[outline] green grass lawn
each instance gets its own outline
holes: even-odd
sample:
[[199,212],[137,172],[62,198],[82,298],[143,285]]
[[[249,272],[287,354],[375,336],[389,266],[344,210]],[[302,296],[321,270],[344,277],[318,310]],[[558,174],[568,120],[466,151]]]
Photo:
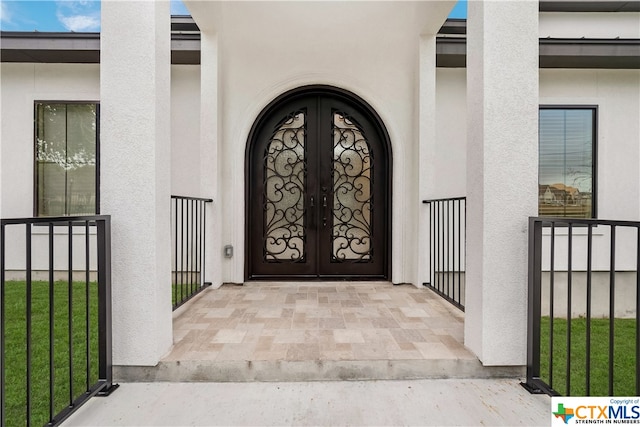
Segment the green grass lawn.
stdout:
[[199,283],[189,283],[175,284],[175,282],[172,286],[172,303],[174,307],[182,302],[201,290],[201,287]]
[[[90,306],[89,326],[90,344],[89,354],[90,370],[87,378],[86,299],[86,283],[72,283],[72,335],[73,361],[69,364],[69,287],[67,282],[56,282],[53,287],[54,311],[53,338],[54,344],[54,399],[53,416],[59,412],[84,391],[98,380],[97,317],[97,283],[90,283],[88,287]],[[5,287],[5,358],[6,365],[5,380],[6,426],[26,426],[26,387],[27,365],[26,344],[27,340],[26,319],[26,283],[22,281],[7,281]],[[50,311],[48,282],[32,282],[32,324],[31,343],[32,347],[31,390],[31,426],[43,425],[50,420],[50,400],[49,379],[50,375],[49,356],[50,339],[49,319]],[[70,371],[72,367],[73,397],[70,388]]]
[[[571,344],[570,389],[567,389],[567,320],[555,318],[553,324],[553,373],[549,369],[549,353],[550,319],[543,316],[541,324],[541,379],[551,386],[562,395],[586,396],[586,318],[571,319]],[[614,363],[613,396],[635,396],[636,358],[635,350],[636,334],[635,319],[614,319]],[[609,396],[609,319],[591,319],[591,337],[590,396]]]

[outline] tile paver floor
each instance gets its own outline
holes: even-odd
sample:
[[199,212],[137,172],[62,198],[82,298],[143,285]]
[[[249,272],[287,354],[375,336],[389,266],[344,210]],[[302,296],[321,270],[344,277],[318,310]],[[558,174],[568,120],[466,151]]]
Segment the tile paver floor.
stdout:
[[174,347],[162,361],[224,361],[239,360],[262,361],[322,361],[371,360],[476,359],[462,344],[464,314],[429,290],[406,285],[372,282],[330,282],[309,284],[289,283],[248,283],[243,286],[229,285],[207,290],[174,318]]

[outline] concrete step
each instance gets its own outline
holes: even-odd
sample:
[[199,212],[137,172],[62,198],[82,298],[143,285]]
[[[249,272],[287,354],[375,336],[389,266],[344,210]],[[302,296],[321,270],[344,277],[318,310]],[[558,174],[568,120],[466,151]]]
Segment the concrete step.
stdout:
[[465,378],[524,378],[526,368],[517,366],[499,367],[485,367],[476,359],[440,359],[426,360],[309,360],[305,361],[265,360],[246,361],[236,360],[223,361],[205,360],[162,361],[155,367],[139,366],[114,366],[114,377],[116,381],[131,382],[279,382],[365,380],[397,380],[420,379]]

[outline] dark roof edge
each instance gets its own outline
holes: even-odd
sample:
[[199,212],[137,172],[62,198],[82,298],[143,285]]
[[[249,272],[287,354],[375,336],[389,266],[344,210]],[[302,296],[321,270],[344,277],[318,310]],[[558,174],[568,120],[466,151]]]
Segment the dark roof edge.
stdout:
[[[1,48],[0,55],[0,62],[47,63],[68,63],[95,64],[100,63],[100,33],[62,32],[32,32],[0,31]],[[171,64],[200,64],[200,30],[191,16],[171,16]]]
[[[100,32],[53,32],[31,31],[0,31],[2,38],[37,38],[41,37],[56,38],[94,39],[100,37]],[[171,15],[171,29],[172,35],[190,33],[199,33],[200,30],[195,21],[190,15]]]
[[[0,37],[3,41],[0,53],[1,62],[51,63],[100,63],[100,33],[13,32],[1,31]],[[640,69],[640,39],[562,39],[540,38],[540,68],[579,68]],[[200,32],[193,18],[189,16],[171,16],[172,64],[200,64]],[[440,31],[436,47],[438,67],[466,67],[466,19],[447,19]],[[570,3],[574,7],[586,4],[593,6],[606,3],[611,8],[629,8],[629,4],[640,6],[640,1],[631,2],[609,1],[574,1],[540,0],[541,9],[559,11],[562,5]]]
[[[79,37],[74,33],[12,33],[0,32],[0,37],[2,41],[0,48],[0,62],[5,63],[61,63],[84,64],[100,64],[100,35],[96,33]],[[171,64],[200,64],[200,34],[172,34],[171,41]]]
[[[539,42],[539,68],[597,69],[640,69],[640,39],[559,39],[541,38]],[[466,39],[462,37],[438,37],[436,45],[436,66],[443,68],[466,68]]]
[[640,1],[594,0],[539,0],[539,10],[542,12],[640,12]]
[[171,28],[172,32],[185,32],[183,31],[192,32],[201,32],[195,21],[191,16],[187,15],[172,15],[171,18]]
[[32,32],[12,31],[0,31],[0,38],[3,39],[75,39],[73,40],[82,39],[100,39],[100,32],[44,32],[36,31]]
[[466,34],[467,19],[456,19],[448,18],[439,30],[438,34]]

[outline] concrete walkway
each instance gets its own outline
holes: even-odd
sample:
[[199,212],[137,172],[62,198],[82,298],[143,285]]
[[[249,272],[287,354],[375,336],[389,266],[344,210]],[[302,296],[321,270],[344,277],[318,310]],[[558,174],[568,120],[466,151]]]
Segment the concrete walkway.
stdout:
[[430,379],[394,381],[345,381],[289,383],[125,383],[109,397],[92,399],[64,423],[64,427],[79,426],[212,426],[217,425],[240,426],[275,426],[279,425],[332,426],[414,425],[418,426],[535,425],[550,425],[550,398],[545,395],[531,395],[522,388],[515,379]]

